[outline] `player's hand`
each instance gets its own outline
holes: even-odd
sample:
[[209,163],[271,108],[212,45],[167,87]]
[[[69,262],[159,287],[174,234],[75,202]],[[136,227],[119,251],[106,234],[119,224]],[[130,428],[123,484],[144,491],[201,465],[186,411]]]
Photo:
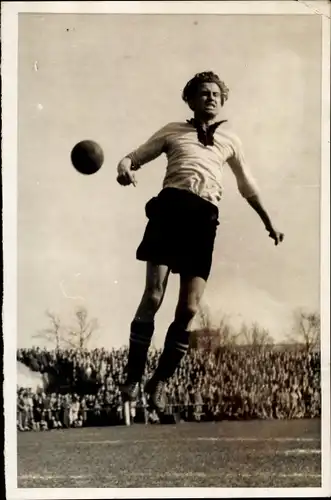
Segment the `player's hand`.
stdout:
[[117,181],[120,185],[125,186],[127,186],[131,184],[136,187],[137,183],[135,176],[130,167],[127,166],[120,163],[118,166],[118,172]]
[[275,243],[276,246],[284,240],[284,234],[275,230],[274,228],[267,228],[267,230],[269,233],[269,237],[273,239]]

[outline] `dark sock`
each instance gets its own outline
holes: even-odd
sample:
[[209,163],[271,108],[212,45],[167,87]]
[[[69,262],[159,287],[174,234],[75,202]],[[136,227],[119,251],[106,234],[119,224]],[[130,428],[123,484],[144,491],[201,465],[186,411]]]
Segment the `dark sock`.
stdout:
[[131,328],[127,369],[127,383],[141,382],[140,381],[144,373],[148,351],[154,331],[154,321],[150,322],[142,322],[133,320],[131,324]]
[[187,352],[189,345],[189,339],[190,333],[178,324],[174,322],[169,327],[166,337],[164,348],[159,360],[157,368],[153,376],[153,380],[158,381],[165,381],[171,377]]

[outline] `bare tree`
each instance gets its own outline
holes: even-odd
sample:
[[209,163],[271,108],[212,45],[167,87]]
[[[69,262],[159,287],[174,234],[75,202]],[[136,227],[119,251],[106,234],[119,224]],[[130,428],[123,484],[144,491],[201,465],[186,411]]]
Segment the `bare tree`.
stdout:
[[208,331],[212,329],[213,329],[211,312],[209,306],[206,304],[202,305],[200,305],[199,308],[197,315],[197,319],[199,327],[197,328],[201,331]]
[[69,345],[75,348],[79,348],[81,350],[85,348],[93,334],[99,327],[97,319],[93,318],[88,320],[88,313],[86,307],[80,307],[75,311],[76,326],[68,329],[68,334],[65,340]]
[[274,345],[274,340],[270,334],[269,334],[268,330],[262,327],[256,322],[255,322],[248,326],[244,323],[243,323],[239,333],[240,338],[243,344],[257,348],[261,348],[268,347]]
[[47,310],[45,313],[50,322],[50,326],[39,331],[37,334],[33,335],[34,338],[41,338],[48,341],[55,343],[56,349],[59,349],[62,338],[61,331],[62,331],[62,327],[60,319],[56,314]]
[[212,338],[214,335],[213,329],[211,321],[211,315],[210,310],[207,304],[200,305],[195,321],[198,323],[195,330],[191,332],[190,339],[190,347],[197,348],[208,351],[212,349],[213,340]]
[[288,338],[290,342],[301,344],[305,349],[305,350],[310,351],[320,347],[320,314],[317,312],[306,312],[301,309],[297,309],[293,315],[294,322],[291,335],[290,334]]
[[220,321],[220,323],[218,327],[219,345],[222,346],[233,346],[238,344],[238,340],[240,337],[240,332],[236,332],[236,331],[232,325],[230,324],[229,317],[225,315],[223,315]]
[[205,304],[202,308],[201,306],[198,313],[198,328],[193,332],[192,345],[205,350],[214,350],[223,346],[232,346],[237,344],[237,340],[239,335],[230,324],[228,315],[222,315],[222,316],[218,324],[213,324],[210,308]]

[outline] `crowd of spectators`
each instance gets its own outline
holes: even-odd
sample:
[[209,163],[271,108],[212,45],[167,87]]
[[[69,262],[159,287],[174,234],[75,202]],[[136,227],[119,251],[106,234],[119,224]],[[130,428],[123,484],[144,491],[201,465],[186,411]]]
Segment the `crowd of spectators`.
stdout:
[[[167,416],[188,420],[199,420],[215,421],[225,419],[287,419],[320,417],[321,407],[320,380],[320,352],[306,352],[300,350],[256,349],[248,348],[223,348],[216,352],[210,352],[194,349],[190,351],[166,386]],[[46,389],[34,391],[27,388],[17,388],[17,424],[19,430],[39,430],[96,425],[110,425],[124,422],[123,407],[119,386],[125,379],[125,369],[128,352],[127,348],[107,350],[103,349],[86,350],[62,349],[50,351],[36,347],[17,350],[17,359],[34,371],[43,373],[47,380]],[[132,416],[137,421],[157,421],[156,415],[147,413],[145,396],[142,389]],[[155,367],[161,351],[153,349],[149,354],[145,375],[146,380]]]

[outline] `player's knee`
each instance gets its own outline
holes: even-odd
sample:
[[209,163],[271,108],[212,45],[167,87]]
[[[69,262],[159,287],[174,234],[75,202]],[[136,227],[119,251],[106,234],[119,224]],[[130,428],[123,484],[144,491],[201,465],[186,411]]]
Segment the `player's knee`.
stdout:
[[190,320],[194,318],[198,311],[198,302],[196,301],[191,301],[187,304],[186,313],[187,311],[187,315],[190,319]]
[[146,306],[147,309],[153,311],[157,311],[161,304],[163,298],[164,292],[162,288],[163,287],[146,287],[146,288],[144,292],[144,302]]
[[180,303],[177,308],[176,315],[176,321],[181,323],[185,325],[185,328],[189,323],[193,318],[194,318],[198,311],[198,302],[194,300],[190,300],[185,303]]

